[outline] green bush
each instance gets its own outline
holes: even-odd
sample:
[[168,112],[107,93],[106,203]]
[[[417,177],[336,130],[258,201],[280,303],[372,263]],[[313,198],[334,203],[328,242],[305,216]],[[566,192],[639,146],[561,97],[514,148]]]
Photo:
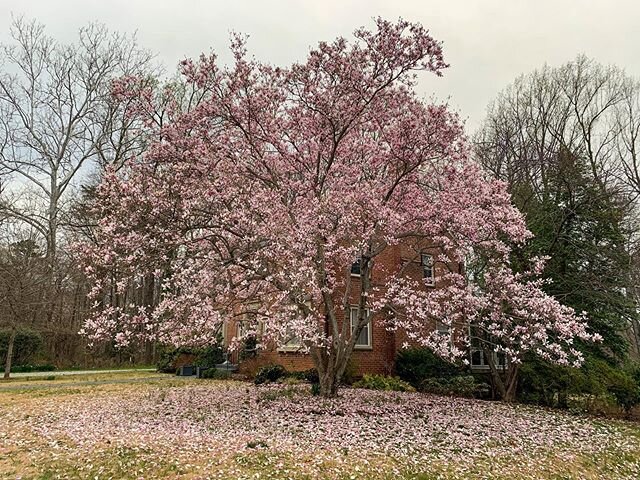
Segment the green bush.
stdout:
[[347,385],[353,385],[358,378],[358,366],[356,361],[352,358],[348,359],[346,367],[341,379],[341,383]]
[[581,409],[596,413],[592,409],[601,410],[602,406],[613,403],[627,412],[636,405],[640,404],[640,385],[636,366],[620,367],[598,358],[589,358],[581,368],[577,369],[552,365],[535,357],[528,357],[521,367],[518,388],[518,399],[528,403],[534,403],[546,406],[565,408],[569,407],[571,403]]
[[[35,354],[41,349],[43,342],[42,336],[37,332],[30,330],[19,330],[16,334],[14,345],[12,363],[16,365],[24,365],[29,364]],[[2,330],[0,333],[0,363],[5,364],[9,341],[11,334],[10,330]]]
[[42,372],[54,371],[56,369],[54,365],[50,364],[32,365],[28,364],[26,365],[16,365],[11,368],[11,372],[16,373]]
[[215,368],[208,368],[202,372],[202,378],[209,379],[223,380],[227,380],[231,378],[231,372],[224,370],[219,370]]
[[585,368],[590,380],[595,377],[594,383],[596,383],[598,390],[613,397],[618,405],[628,412],[631,408],[640,403],[640,387],[634,378],[633,374],[623,368],[613,366],[603,360],[587,361]]
[[517,397],[519,401],[545,406],[565,408],[568,406],[568,398],[571,393],[581,393],[591,392],[592,388],[587,388],[585,375],[579,370],[556,365],[545,362],[534,356],[527,356],[520,367],[517,390]]
[[446,395],[459,396],[473,398],[484,398],[489,392],[490,388],[488,384],[484,382],[480,382],[472,375],[459,375],[449,378],[444,377],[427,379],[423,381],[419,387],[420,391],[442,395]]
[[311,386],[311,392],[312,396],[319,396],[321,391],[321,388],[319,383],[312,383]]
[[253,383],[257,384],[270,383],[275,382],[287,376],[288,374],[287,370],[281,365],[277,364],[272,364],[261,367],[256,376]]
[[197,356],[194,364],[201,367],[206,368],[215,368],[216,365],[222,363],[224,360],[224,354],[222,348],[218,345],[214,346],[209,346],[192,350]]
[[362,388],[376,390],[410,392],[414,392],[415,388],[413,386],[397,377],[392,377],[380,375],[373,375],[365,374],[362,379],[354,383],[353,386],[357,388]]
[[426,348],[413,348],[411,349],[403,350],[398,353],[395,364],[396,374],[403,380],[418,388],[427,380],[432,379],[446,379],[461,375],[462,369],[458,366],[442,359]]
[[244,341],[242,349],[240,351],[240,360],[246,360],[251,358],[255,358],[257,355],[257,338],[254,336],[248,336]]
[[191,347],[181,347],[177,348],[169,346],[165,346],[161,347],[161,352],[156,366],[159,372],[166,373],[175,373],[175,362],[181,354],[195,355],[194,365],[206,368],[215,368],[216,364],[224,362],[224,354],[220,345],[210,346],[197,348]]
[[635,362],[637,363],[632,363],[628,364],[625,368],[625,371],[633,378],[636,383],[636,384],[640,385],[640,362]]
[[313,384],[315,383],[319,383],[319,376],[317,370],[314,368],[301,371],[290,372],[290,376],[300,380],[306,381]]

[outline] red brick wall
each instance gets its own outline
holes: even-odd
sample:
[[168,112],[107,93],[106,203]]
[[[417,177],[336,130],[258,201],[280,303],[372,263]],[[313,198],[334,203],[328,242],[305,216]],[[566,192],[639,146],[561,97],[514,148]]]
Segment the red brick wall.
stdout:
[[[393,371],[393,366],[396,354],[406,340],[406,335],[402,332],[388,332],[382,324],[382,318],[377,314],[373,319],[372,336],[372,347],[368,349],[356,349],[353,354],[352,359],[353,366],[357,375],[368,373],[389,374]],[[423,272],[420,260],[420,251],[431,253],[435,257],[439,252],[435,249],[421,249],[420,245],[406,244],[388,248],[376,258],[372,273],[372,285],[384,286],[389,275],[395,273],[404,267],[404,274],[415,280],[422,279]],[[296,352],[285,352],[273,350],[259,352],[258,357],[240,365],[240,369],[252,374],[259,366],[271,363],[281,364],[290,371],[296,371],[308,369],[314,366],[310,355]],[[356,277],[351,277],[351,288],[350,301],[353,306],[357,304],[360,292],[360,280]],[[438,277],[444,273],[447,268],[456,268],[455,265],[444,265],[436,262],[435,269],[435,286],[425,288],[438,288],[439,284]],[[227,327],[227,338],[231,338],[235,333],[237,327],[231,322]],[[345,319],[343,310],[336,312],[340,328]],[[339,291],[335,299],[337,306],[342,304],[342,295]],[[231,360],[239,361],[236,354]]]

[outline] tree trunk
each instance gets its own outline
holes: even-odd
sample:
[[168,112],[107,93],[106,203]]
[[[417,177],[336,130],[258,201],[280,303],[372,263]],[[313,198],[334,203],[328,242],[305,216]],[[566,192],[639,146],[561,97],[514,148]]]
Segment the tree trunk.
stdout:
[[336,397],[340,380],[336,374],[333,370],[328,370],[320,379],[320,396],[327,398]]
[[16,337],[16,331],[14,328],[11,332],[8,345],[5,364],[4,379],[10,379],[10,373],[11,369],[14,346]]
[[513,363],[508,364],[503,372],[500,372],[492,354],[493,352],[488,349],[483,349],[488,362],[493,383],[497,389],[501,399],[503,402],[510,403],[514,402],[516,398],[516,393],[518,370],[518,365]]
[[[337,345],[338,348],[327,351],[320,352],[316,350],[312,355],[319,377],[320,395],[327,398],[336,397],[343,376],[347,366],[350,354],[345,354],[344,349],[344,345]],[[338,354],[336,350],[342,353]]]
[[508,403],[513,403],[516,399],[516,391],[517,383],[518,369],[517,365],[513,365],[508,367],[507,372],[507,386],[503,400]]

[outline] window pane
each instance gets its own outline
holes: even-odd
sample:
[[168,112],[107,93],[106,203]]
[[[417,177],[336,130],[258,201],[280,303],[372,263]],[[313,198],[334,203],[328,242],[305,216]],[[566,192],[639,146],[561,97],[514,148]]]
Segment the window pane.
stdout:
[[285,344],[285,346],[290,347],[300,347],[301,345],[301,343],[299,337],[295,336],[293,336],[289,338],[289,339]]
[[439,321],[436,321],[436,329],[438,333],[448,334],[449,332],[449,326]]
[[472,353],[471,364],[475,366],[479,366],[483,365],[482,360],[482,352],[479,350],[473,350]]
[[356,342],[356,345],[363,346],[368,346],[369,344],[369,325],[366,325],[362,330]]
[[358,259],[352,264],[351,269],[351,274],[354,275],[360,275],[361,272],[360,259]]
[[506,364],[506,357],[504,353],[498,353],[497,356],[497,364],[500,366],[504,367]]
[[[369,332],[370,325],[369,323],[364,326],[359,335],[356,341],[355,346],[371,346],[370,341],[370,337]],[[358,320],[357,316],[358,312],[358,308],[351,308],[350,313],[351,332],[354,334]],[[368,310],[364,313],[368,316]]]
[[428,254],[421,254],[421,262],[423,269],[423,278],[427,279],[427,280],[432,282],[434,278],[434,274],[433,259],[432,255]]

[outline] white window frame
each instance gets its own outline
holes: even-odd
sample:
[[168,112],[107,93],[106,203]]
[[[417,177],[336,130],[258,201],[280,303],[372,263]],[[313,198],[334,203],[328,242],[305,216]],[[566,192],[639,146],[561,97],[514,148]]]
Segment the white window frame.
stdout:
[[225,347],[228,345],[228,333],[227,331],[228,327],[228,323],[226,319],[221,323],[220,327],[220,331],[222,339],[222,346]]
[[[434,257],[431,253],[422,252],[420,255],[420,263],[422,271],[422,275],[426,285],[431,286],[435,286],[435,264]],[[430,267],[431,273],[430,277],[427,277],[425,274],[427,266]],[[428,265],[425,261],[426,257],[430,259],[429,263]]]
[[[485,354],[482,348],[475,347],[470,349],[470,366],[472,370],[489,370],[490,366],[488,362],[485,363]],[[498,353],[492,350],[491,354],[494,358],[495,363],[498,369],[503,370],[506,366],[506,358],[504,364],[500,364],[499,361]],[[474,365],[473,360],[473,356],[474,352],[480,352],[481,356],[480,357],[481,361],[481,365]]]
[[[354,349],[363,350],[373,350],[372,335],[372,319],[370,318],[368,322],[363,329],[366,328],[367,336],[367,344],[360,344],[356,343],[354,346]],[[358,311],[358,306],[350,306],[350,314],[349,319],[350,323],[351,333],[353,335],[355,329],[354,320],[357,322],[357,318],[354,319],[354,311],[356,316]],[[368,317],[370,313],[369,309],[365,309],[365,313]]]

